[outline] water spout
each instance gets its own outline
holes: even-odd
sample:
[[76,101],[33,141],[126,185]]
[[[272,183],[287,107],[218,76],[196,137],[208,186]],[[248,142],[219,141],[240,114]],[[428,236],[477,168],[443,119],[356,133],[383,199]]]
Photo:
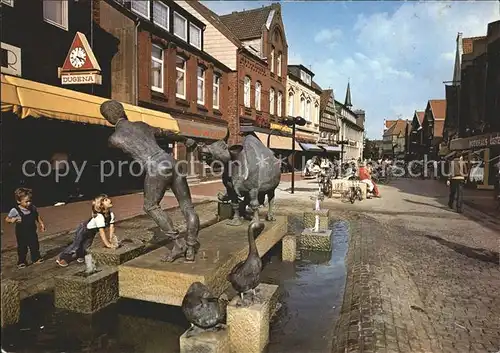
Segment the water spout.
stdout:
[[85,254],[85,273],[87,274],[91,274],[96,272],[97,270],[95,262],[91,254],[87,254],[86,256]]
[[320,217],[319,215],[315,215],[315,221],[314,232],[319,232],[320,221]]

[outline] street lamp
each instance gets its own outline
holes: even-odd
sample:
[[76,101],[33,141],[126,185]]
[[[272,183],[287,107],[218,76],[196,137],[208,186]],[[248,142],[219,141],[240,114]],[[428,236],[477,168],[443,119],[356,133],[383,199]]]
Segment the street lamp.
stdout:
[[295,193],[294,192],[295,166],[295,149],[296,129],[296,125],[302,126],[306,125],[306,120],[299,116],[295,117],[289,117],[283,120],[283,122],[286,126],[291,127],[292,127],[292,168],[291,189],[291,194]]

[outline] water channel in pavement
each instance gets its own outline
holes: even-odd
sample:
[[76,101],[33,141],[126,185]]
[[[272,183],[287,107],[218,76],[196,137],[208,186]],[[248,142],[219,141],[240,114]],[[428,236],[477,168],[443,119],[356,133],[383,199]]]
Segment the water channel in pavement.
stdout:
[[[22,302],[20,323],[14,327],[2,330],[2,347],[6,352],[29,353],[39,352],[148,353],[179,352],[179,337],[189,326],[180,308],[133,300],[123,299],[93,315],[82,315],[53,308],[53,294],[42,294],[27,299]],[[330,352],[335,324],[342,303],[346,272],[344,262],[348,244],[348,225],[344,221],[332,224],[334,230],[333,249],[331,253],[300,251],[300,257],[293,263],[281,262],[279,245],[266,255],[262,282],[279,285],[281,307],[271,323],[268,353],[319,352]],[[290,217],[292,231],[299,234],[302,229],[300,220]]]

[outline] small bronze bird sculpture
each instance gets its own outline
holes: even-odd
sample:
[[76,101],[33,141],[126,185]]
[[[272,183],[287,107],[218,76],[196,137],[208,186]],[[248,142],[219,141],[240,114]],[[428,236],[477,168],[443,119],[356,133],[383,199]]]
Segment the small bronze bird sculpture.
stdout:
[[264,229],[264,223],[251,222],[248,228],[248,234],[249,252],[246,260],[239,263],[235,266],[227,277],[228,281],[232,284],[233,288],[240,294],[241,298],[242,304],[246,304],[244,300],[244,294],[249,291],[252,291],[253,296],[251,298],[251,302],[253,302],[255,298],[255,288],[260,284],[260,275],[262,268],[262,262],[257,249],[255,239]]
[[205,330],[206,331],[217,329],[220,325],[224,323],[226,316],[227,298],[223,298],[224,294],[219,298],[215,297],[208,288],[208,287],[199,282],[192,283],[182,301],[182,310],[186,318],[192,325],[191,330],[187,333],[188,337]]

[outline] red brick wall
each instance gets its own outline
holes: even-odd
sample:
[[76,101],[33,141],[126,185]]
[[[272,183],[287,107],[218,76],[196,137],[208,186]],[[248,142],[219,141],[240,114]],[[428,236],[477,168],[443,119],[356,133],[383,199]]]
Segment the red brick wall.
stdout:
[[224,116],[228,123],[228,127],[230,134],[229,140],[229,144],[234,144],[240,142],[240,136],[238,106],[238,72],[232,72],[228,74],[227,85],[228,83],[227,96],[227,114]]
[[[139,79],[139,101],[149,103],[162,108],[171,108],[180,113],[186,114],[186,118],[198,118],[203,121],[216,123],[226,121],[227,109],[228,79],[227,74],[221,68],[217,68],[214,64],[175,44],[145,31],[140,31],[138,37]],[[151,70],[151,49],[153,44],[160,46],[164,49],[164,65],[163,69],[164,79],[164,93],[151,90],[150,74]],[[176,62],[177,54],[186,60],[186,71],[185,75],[186,85],[185,99],[176,98]],[[205,67],[205,104],[201,105],[197,103],[197,69],[199,65]],[[213,82],[214,72],[220,73],[221,77],[219,92],[219,109],[213,109]]]

